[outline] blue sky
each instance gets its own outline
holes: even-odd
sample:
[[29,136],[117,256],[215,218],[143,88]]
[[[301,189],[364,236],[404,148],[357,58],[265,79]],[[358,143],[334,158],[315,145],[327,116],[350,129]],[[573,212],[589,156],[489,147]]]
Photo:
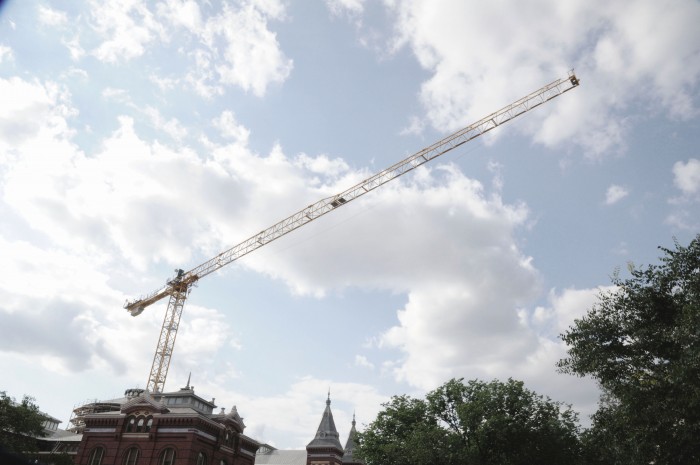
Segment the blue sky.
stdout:
[[304,447],[314,434],[330,387],[335,419],[344,439],[355,411],[360,425],[371,422],[383,401],[402,393],[420,396],[452,377],[524,380],[530,389],[574,405],[584,418],[594,411],[598,393],[594,382],[557,374],[554,363],[566,353],[557,335],[588,309],[615,270],[657,261],[658,247],[687,242],[700,231],[700,121],[698,117],[700,66],[700,4],[692,0],[665,2],[546,1],[498,2],[385,0],[251,1],[117,0],[75,2],[9,0],[0,8],[0,299],[0,387],[15,397],[32,394],[43,409],[67,423],[72,407],[88,399],[119,397],[126,388],[145,386],[165,308],[158,303],[134,319],[122,308],[124,301],[159,288],[177,267],[187,270],[317,200],[340,191],[450,133],[502,107],[575,68],[582,86],[521,118],[263,248],[201,281],[191,294],[184,312],[166,389],[183,387],[190,372],[197,392],[228,408],[236,404],[251,437],[284,448]]

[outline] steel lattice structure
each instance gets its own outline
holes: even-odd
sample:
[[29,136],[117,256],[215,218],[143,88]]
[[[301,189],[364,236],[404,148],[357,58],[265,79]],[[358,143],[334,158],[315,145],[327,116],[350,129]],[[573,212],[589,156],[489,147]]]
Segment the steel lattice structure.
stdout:
[[186,272],[179,269],[176,276],[163,287],[149,294],[125,303],[124,307],[134,316],[138,315],[147,307],[169,295],[169,301],[147,385],[149,392],[162,392],[171,360],[180,319],[186,299],[193,285],[200,279],[265,245],[336,209],[426,163],[452,150],[578,86],[580,82],[573,71],[566,77],[552,82],[503,108],[460,130],[446,137],[340,193],[316,202]]

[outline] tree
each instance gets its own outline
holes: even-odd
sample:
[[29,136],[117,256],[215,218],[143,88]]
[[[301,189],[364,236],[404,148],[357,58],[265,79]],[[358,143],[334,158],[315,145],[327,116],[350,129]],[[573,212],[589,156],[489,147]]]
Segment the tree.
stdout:
[[404,395],[392,397],[389,403],[383,404],[384,409],[378,415],[374,422],[363,432],[358,432],[356,439],[356,454],[368,464],[391,465],[430,465],[436,463],[442,463],[448,465],[455,462],[447,461],[443,451],[449,450],[447,439],[447,432],[440,428],[436,420],[428,414],[428,407],[427,402]]
[[641,268],[630,267],[631,278],[623,279],[616,273],[613,278],[614,289],[600,294],[597,304],[561,336],[568,346],[568,357],[558,363],[562,372],[583,376],[592,376],[600,383],[605,395],[593,420],[593,426],[584,437],[590,457],[597,463],[642,463],[673,464],[700,463],[700,332],[700,234],[686,248],[675,243],[675,250],[660,248],[664,254],[660,259],[661,263]]
[[32,453],[37,451],[37,445],[36,438],[45,436],[45,431],[43,425],[45,419],[44,415],[40,412],[38,406],[34,404],[34,399],[25,395],[20,403],[15,402],[14,398],[7,396],[5,392],[0,392],[0,445],[7,451],[22,454]]
[[494,381],[487,383],[475,380],[464,384],[462,380],[453,379],[427,395],[425,401],[403,396],[393,398],[364,432],[358,434],[358,453],[370,465],[476,464],[483,465],[508,465],[577,463],[579,451],[577,416],[571,409],[526,389],[522,382],[510,379],[505,383]]

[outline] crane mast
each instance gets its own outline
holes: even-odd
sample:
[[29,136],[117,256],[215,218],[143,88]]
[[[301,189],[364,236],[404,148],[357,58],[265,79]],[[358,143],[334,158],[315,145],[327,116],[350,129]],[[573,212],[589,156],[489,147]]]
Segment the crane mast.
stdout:
[[552,82],[499,110],[444,138],[338,194],[322,199],[312,204],[188,271],[178,270],[176,276],[166,282],[164,286],[147,295],[126,302],[124,306],[132,316],[137,316],[148,306],[168,297],[168,304],[156,349],[146,389],[153,393],[162,391],[166,380],[181,316],[187,296],[197,281],[261,247],[381,186],[386,183],[450,151],[578,86],[580,82],[572,70],[568,76]]

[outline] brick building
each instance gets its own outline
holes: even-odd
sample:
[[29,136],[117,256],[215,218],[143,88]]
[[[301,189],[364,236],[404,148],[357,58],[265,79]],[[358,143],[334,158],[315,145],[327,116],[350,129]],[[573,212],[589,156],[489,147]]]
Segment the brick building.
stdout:
[[141,389],[128,389],[123,398],[110,401],[92,402],[75,410],[80,413],[71,421],[82,434],[75,460],[75,465],[362,465],[362,462],[353,457],[355,429],[355,416],[345,447],[341,445],[331,410],[331,401],[329,396],[316,434],[304,450],[279,450],[269,445],[260,443],[244,434],[245,425],[234,406],[228,413],[223,409],[216,413],[215,399],[206,400],[197,395],[188,380],[187,386],[175,392],[151,394]]
[[224,409],[214,414],[214,399],[209,401],[197,396],[189,383],[186,387],[175,392],[152,395],[143,390],[130,390],[131,397],[122,404],[119,410],[89,414],[85,415],[82,440],[75,460],[77,465],[253,465],[259,443],[243,434],[245,426],[235,407],[226,414]]

